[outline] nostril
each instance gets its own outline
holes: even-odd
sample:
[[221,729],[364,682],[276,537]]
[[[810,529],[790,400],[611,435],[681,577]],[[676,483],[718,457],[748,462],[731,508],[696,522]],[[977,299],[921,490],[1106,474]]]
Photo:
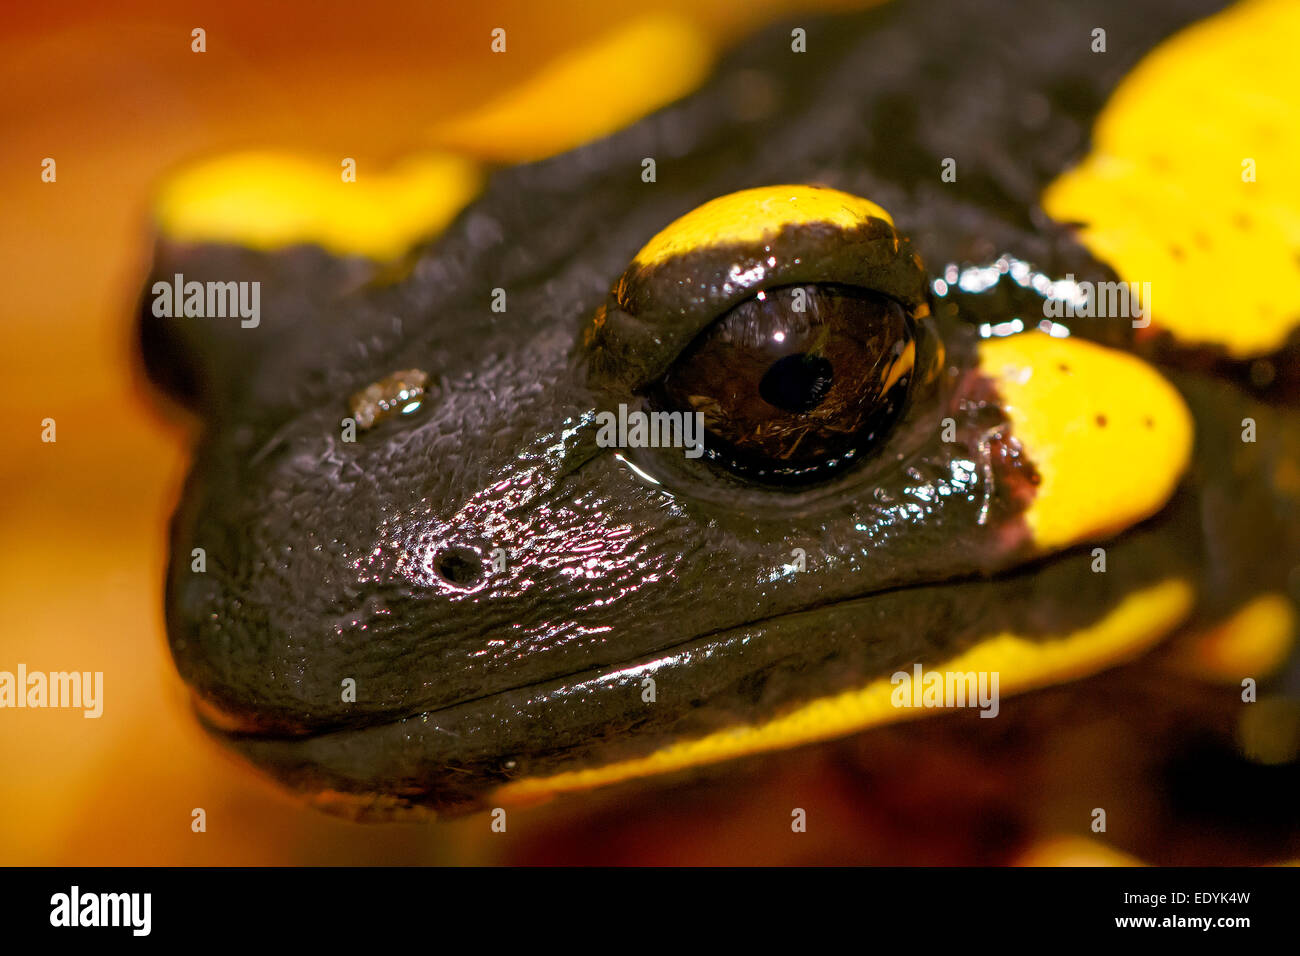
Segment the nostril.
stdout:
[[434,567],[437,572],[447,583],[459,588],[469,588],[479,581],[483,574],[483,564],[478,554],[469,548],[461,547],[450,547],[438,554],[434,561]]

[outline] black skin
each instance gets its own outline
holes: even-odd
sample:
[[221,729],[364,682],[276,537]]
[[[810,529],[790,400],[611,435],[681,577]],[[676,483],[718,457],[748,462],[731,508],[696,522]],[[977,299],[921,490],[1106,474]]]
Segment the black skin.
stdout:
[[[1098,281],[1116,277],[1036,206],[1043,187],[1086,150],[1089,126],[1115,83],[1160,40],[1221,4],[1196,0],[1051,5],[895,2],[865,14],[806,21],[810,54],[791,54],[787,25],[745,41],[700,92],[614,136],[545,162],[497,171],[485,191],[442,236],[390,270],[305,247],[272,254],[212,245],[159,244],[156,277],[262,281],[262,325],[247,331],[233,321],[153,318],[145,298],[141,342],[151,377],[201,415],[206,426],[174,525],[166,610],[173,657],[213,723],[242,752],[299,791],[345,793],[346,813],[475,809],[499,783],[647,753],[670,741],[771,714],[917,662],[933,662],[1004,628],[1047,635],[1099,617],[1134,587],[1207,565],[1196,488],[1186,488],[1159,518],[1124,537],[1110,553],[1134,573],[1090,575],[1086,552],[1030,564],[1018,511],[1032,486],[1028,463],[1001,460],[992,489],[981,472],[957,482],[952,462],[981,459],[980,437],[1004,427],[994,397],[972,372],[978,322],[1042,306],[1011,289],[927,303],[936,315],[917,322],[930,344],[904,416],[870,461],[838,478],[796,491],[758,486],[701,466],[687,469],[644,455],[641,464],[661,470],[672,499],[592,441],[591,412],[640,393],[676,354],[602,364],[590,321],[635,252],[665,224],[711,198],[751,186],[810,181],[868,197],[887,208],[932,276],[947,263],[985,263],[1008,251],[1050,275]],[[407,367],[429,371],[432,391],[422,410],[342,442],[339,428],[352,392]],[[763,119],[735,120],[734,106],[758,71],[774,85],[776,109]],[[727,303],[703,302],[689,317],[663,318],[664,339],[687,344]],[[832,236],[812,246],[833,280],[852,260]],[[658,703],[645,707],[637,665],[657,664]],[[1124,322],[1074,331],[1125,345]],[[939,442],[937,421],[947,413],[959,418],[959,442]],[[1096,24],[1110,25],[1106,55],[1091,54],[1088,37]],[[807,571],[778,576],[795,546],[807,549]],[[938,505],[916,495],[943,482],[961,486]],[[957,183],[942,183],[937,172],[944,157],[961,157]],[[658,183],[640,182],[641,159],[658,156]],[[899,521],[899,501],[921,502],[921,520]],[[189,570],[194,547],[206,549],[206,574]],[[342,679],[357,680],[357,702],[340,701]],[[508,293],[506,313],[489,310],[495,287]],[[508,551],[507,570],[492,571],[491,551]],[[1215,592],[1218,611],[1240,602]]]

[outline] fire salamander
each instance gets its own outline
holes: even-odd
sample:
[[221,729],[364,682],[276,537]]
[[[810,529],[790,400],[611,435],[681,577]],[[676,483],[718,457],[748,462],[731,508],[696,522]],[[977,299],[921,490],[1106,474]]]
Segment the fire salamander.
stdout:
[[[1253,0],[1222,12],[1216,0],[1106,0],[1083,7],[897,0],[866,11],[776,25],[742,40],[709,70],[676,26],[635,27],[519,94],[444,130],[440,151],[347,185],[334,165],[317,184],[308,161],[247,155],[182,172],[160,198],[158,249],[141,305],[141,346],[152,380],[198,413],[203,429],[175,520],[165,607],[172,655],[211,733],[323,808],[365,819],[506,806],[832,738],[921,715],[969,674],[990,717],[1000,697],[1081,678],[1164,647],[1181,647],[1198,681],[1240,710],[1296,689],[1291,653],[1300,560],[1299,200],[1293,180],[1300,82],[1280,64],[1240,69],[1248,44],[1300,42],[1300,22],[1285,0]],[[528,106],[609,63],[675,66],[667,41],[702,79],[656,103],[638,93],[619,124],[592,106],[591,129],[540,128]],[[190,283],[257,283],[258,322],[187,312]],[[154,310],[153,283],[181,289],[174,309]],[[514,121],[532,131],[514,154],[506,144]]]

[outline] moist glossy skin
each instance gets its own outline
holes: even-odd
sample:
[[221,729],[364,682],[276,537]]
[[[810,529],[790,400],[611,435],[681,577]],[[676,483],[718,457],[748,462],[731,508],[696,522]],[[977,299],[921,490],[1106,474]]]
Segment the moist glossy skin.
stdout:
[[[778,27],[744,44],[701,92],[615,136],[549,161],[501,171],[447,232],[394,276],[308,248],[267,255],[230,247],[159,245],[156,275],[262,281],[262,324],[256,331],[144,316],[143,349],[154,379],[198,408],[207,425],[176,519],[166,607],[173,657],[213,722],[258,763],[306,794],[336,793],[351,812],[418,806],[444,811],[479,807],[499,784],[643,754],[674,740],[762,717],[919,661],[937,660],[1009,625],[1030,636],[1098,618],[1132,590],[1177,570],[1245,583],[1251,576],[1200,540],[1201,491],[1189,485],[1160,517],[1114,545],[1144,572],[1122,578],[1089,573],[1086,551],[1035,564],[1020,514],[1032,489],[1032,464],[980,445],[1006,421],[974,362],[978,326],[990,311],[1042,310],[1022,289],[931,299],[918,366],[928,372],[876,456],[841,477],[796,491],[756,487],[720,471],[596,447],[592,415],[672,362],[675,347],[612,374],[588,328],[637,249],[668,221],[725,192],[775,182],[817,182],[872,199],[889,210],[932,277],[950,263],[987,263],[1009,252],[1050,275],[1105,281],[1115,277],[1035,206],[1043,185],[1085,149],[1089,124],[1114,83],[1155,43],[1217,3],[1094,4],[1088,11],[1025,4],[897,4],[862,15],[803,23],[816,56],[790,54],[788,28]],[[343,442],[340,430],[349,395],[403,368],[430,374],[425,406]],[[1233,415],[1253,401],[1238,385],[1187,380],[1192,403]],[[732,118],[757,71],[774,84],[773,109],[757,120]],[[1108,9],[1117,23],[1104,59],[1088,51],[1088,31]],[[838,236],[807,237],[828,269],[846,254]],[[1118,344],[1129,337],[1126,322],[1074,328]],[[1252,488],[1237,498],[1263,522],[1277,509]],[[942,158],[965,155],[957,183],[939,180]],[[639,694],[649,672],[659,685],[658,705],[647,710]],[[1211,611],[1234,607],[1241,595],[1216,586]],[[660,156],[657,183],[639,181],[644,156]],[[941,442],[935,421],[953,416],[959,438]],[[1216,482],[1213,459],[1197,459],[1201,484]],[[807,550],[807,570],[789,573],[792,548]],[[207,573],[189,571],[194,547],[206,549]],[[488,308],[497,287],[509,295],[504,314]],[[1003,23],[997,43],[975,42],[992,23]],[[343,679],[357,681],[356,702],[340,699]],[[1254,540],[1234,553],[1255,566]],[[505,570],[491,567],[495,549],[506,551]],[[1237,534],[1229,520],[1207,532]]]

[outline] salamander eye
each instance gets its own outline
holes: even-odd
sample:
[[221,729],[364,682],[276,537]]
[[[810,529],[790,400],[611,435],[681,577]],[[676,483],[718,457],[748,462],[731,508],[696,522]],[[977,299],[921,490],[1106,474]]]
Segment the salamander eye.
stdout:
[[[920,408],[930,399],[944,363],[943,349],[930,320],[926,271],[906,238],[897,232],[887,211],[865,198],[821,186],[783,185],[748,189],[711,199],[670,223],[638,251],[583,330],[580,350],[587,363],[587,381],[603,412],[644,401],[656,420],[703,426],[703,441],[690,444],[680,461],[707,456],[714,465],[755,483],[789,486],[838,476],[882,445],[909,438],[896,427],[908,407]],[[699,495],[712,478],[663,454],[641,459],[659,480],[692,483]],[[664,447],[656,433],[637,446],[629,429],[627,447]]]
[[706,431],[705,454],[714,462],[746,478],[780,484],[817,480],[863,456],[887,433],[904,406],[916,354],[912,323],[903,305],[883,294],[849,286],[820,283],[765,290],[738,304],[702,332],[677,358],[649,398],[662,411],[701,412]]

